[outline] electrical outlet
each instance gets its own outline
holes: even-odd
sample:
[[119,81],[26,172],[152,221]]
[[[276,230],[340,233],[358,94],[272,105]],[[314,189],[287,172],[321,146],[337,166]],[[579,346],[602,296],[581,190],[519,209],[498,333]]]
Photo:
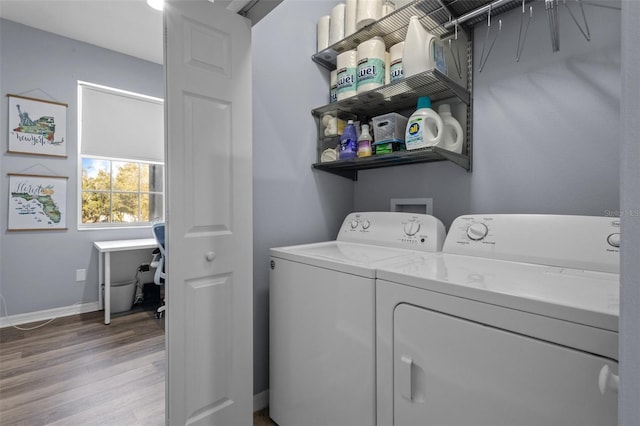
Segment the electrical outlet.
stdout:
[[86,269],[77,269],[76,272],[76,280],[77,282],[81,282],[86,281]]

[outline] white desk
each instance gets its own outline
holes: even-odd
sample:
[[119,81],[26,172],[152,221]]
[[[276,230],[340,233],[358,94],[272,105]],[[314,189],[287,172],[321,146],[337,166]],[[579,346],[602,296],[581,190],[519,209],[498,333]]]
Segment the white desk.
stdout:
[[[99,260],[98,294],[99,298],[98,302],[99,308],[102,308],[104,303],[104,324],[110,324],[110,299],[111,273],[110,256],[111,252],[156,248],[158,245],[154,238],[146,239],[119,240],[111,241],[104,241],[94,242],[94,247],[98,250]],[[104,279],[104,302],[101,289],[101,280]]]

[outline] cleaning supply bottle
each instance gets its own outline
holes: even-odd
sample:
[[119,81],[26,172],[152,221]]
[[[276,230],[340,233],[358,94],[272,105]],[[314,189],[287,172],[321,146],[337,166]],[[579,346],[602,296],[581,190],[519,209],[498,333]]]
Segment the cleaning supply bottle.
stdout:
[[355,158],[357,154],[357,143],[358,139],[356,129],[353,120],[348,120],[347,124],[344,129],[340,137],[339,155],[339,159],[346,159]]
[[446,70],[440,69],[443,64],[439,63],[438,60],[442,56],[442,45],[438,37],[426,30],[420,21],[418,16],[412,16],[409,22],[404,43],[402,57],[402,68],[404,77],[410,77],[428,70],[437,68],[442,72],[446,74]]
[[405,135],[405,144],[407,150],[411,150],[435,146],[440,146],[442,141],[444,126],[442,119],[431,107],[431,99],[427,96],[423,96],[418,98],[416,111],[410,116],[407,125]]
[[367,157],[372,155],[372,138],[369,131],[369,124],[363,124],[362,126],[361,133],[358,139],[357,152],[357,157]]
[[460,154],[462,151],[462,147],[464,135],[461,124],[452,116],[451,109],[449,104],[441,104],[438,108],[438,112],[442,119],[444,126],[442,142],[442,147],[450,151]]

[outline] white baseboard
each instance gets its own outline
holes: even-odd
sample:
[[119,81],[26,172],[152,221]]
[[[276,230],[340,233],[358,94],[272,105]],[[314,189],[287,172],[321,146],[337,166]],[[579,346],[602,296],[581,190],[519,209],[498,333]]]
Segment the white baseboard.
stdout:
[[76,304],[70,306],[28,313],[0,317],[0,328],[7,327],[13,325],[19,325],[34,322],[50,320],[50,319],[83,313],[97,311],[98,309],[98,302],[90,302],[86,303]]
[[265,408],[269,405],[269,390],[266,390],[262,392],[254,395],[254,399],[253,406],[254,412],[259,411]]

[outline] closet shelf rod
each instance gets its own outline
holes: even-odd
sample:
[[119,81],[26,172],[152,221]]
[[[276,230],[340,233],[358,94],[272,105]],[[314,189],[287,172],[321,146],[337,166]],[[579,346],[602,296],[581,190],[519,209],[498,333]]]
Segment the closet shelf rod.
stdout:
[[496,0],[496,1],[481,7],[448,22],[444,24],[444,28],[448,29],[455,25],[458,25],[468,20],[489,12],[489,10],[497,8],[505,4],[511,3],[515,1],[513,0]]

